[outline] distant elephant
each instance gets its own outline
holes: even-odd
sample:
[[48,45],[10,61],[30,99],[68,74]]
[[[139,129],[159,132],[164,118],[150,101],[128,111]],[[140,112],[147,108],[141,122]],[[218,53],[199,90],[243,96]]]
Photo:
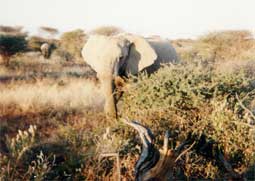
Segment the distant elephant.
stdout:
[[116,99],[114,95],[114,91],[116,87],[115,83],[115,79],[121,77],[129,75],[127,74],[137,75],[141,71],[145,71],[149,74],[152,73],[160,68],[160,63],[178,63],[178,58],[175,49],[171,46],[170,41],[159,38],[150,38],[146,39],[143,37],[137,35],[127,34],[121,34],[113,36],[95,35],[91,35],[82,50],[82,55],[85,61],[97,72],[97,76],[100,82],[102,91],[104,95],[105,99],[104,111],[111,116],[117,117]]
[[40,48],[41,52],[44,57],[44,58],[48,59],[50,57],[51,49],[51,45],[48,43],[43,43]]

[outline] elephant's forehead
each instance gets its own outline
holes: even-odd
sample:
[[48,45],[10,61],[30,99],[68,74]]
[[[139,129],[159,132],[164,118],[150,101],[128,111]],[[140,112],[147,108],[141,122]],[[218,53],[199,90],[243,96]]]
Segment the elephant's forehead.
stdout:
[[117,39],[109,37],[103,36],[94,36],[90,38],[89,39],[85,46],[83,50],[84,57],[87,62],[96,70],[108,67],[112,67],[112,65],[121,54],[121,48]]
[[118,41],[115,39],[109,37],[103,36],[94,36],[90,38],[89,39],[85,46],[87,50],[87,53],[98,54],[100,55],[105,54],[109,54],[109,53],[113,54],[118,53],[120,52],[120,48],[118,46]]
[[100,50],[99,54],[100,58],[101,58],[105,61],[109,61],[110,59],[113,60],[120,56],[121,54],[121,47],[119,45],[117,40],[113,39],[109,39],[109,40],[102,43],[99,48]]

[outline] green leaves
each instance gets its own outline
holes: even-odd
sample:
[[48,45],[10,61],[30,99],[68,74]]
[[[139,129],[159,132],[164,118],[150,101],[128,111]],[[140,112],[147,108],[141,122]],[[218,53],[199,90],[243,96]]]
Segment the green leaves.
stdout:
[[26,36],[24,35],[14,35],[0,34],[0,54],[2,54],[10,56],[18,52],[23,51],[26,49],[26,39],[25,41]]
[[[200,136],[203,135],[212,140],[219,146],[237,169],[246,168],[255,162],[251,160],[254,156],[251,150],[255,151],[255,138],[249,135],[254,134],[254,126],[247,124],[249,119],[244,116],[249,115],[239,104],[236,95],[238,95],[247,108],[255,100],[254,87],[252,83],[255,79],[255,77],[245,74],[245,69],[234,73],[223,73],[219,74],[216,70],[205,67],[200,67],[191,63],[188,65],[180,65],[161,68],[157,73],[150,76],[142,75],[135,81],[131,80],[129,86],[122,99],[122,106],[119,110],[124,117],[128,117],[139,120],[150,127],[156,135],[163,135],[164,131],[168,129],[176,134],[172,141],[175,143],[182,142],[189,134],[193,135],[199,140]],[[225,174],[222,170],[202,155],[194,154],[194,149],[183,161],[183,165],[186,176],[195,176],[199,174],[207,178],[212,178],[221,177],[220,174]],[[241,157],[243,163],[238,163]],[[186,160],[193,160],[190,162]]]

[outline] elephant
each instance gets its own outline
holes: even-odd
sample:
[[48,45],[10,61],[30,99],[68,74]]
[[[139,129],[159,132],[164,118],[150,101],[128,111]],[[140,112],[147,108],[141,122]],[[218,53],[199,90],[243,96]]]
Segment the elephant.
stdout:
[[40,48],[41,52],[44,57],[44,58],[48,59],[50,57],[51,49],[51,45],[48,43],[43,43]]
[[137,75],[139,72],[144,71],[150,74],[154,72],[159,69],[161,63],[178,63],[179,61],[177,54],[175,50],[172,46],[169,41],[158,37],[147,38],[147,39],[139,35],[129,34],[120,34],[111,36],[99,35],[91,35],[88,39],[83,48],[81,54],[86,63],[90,65],[92,69],[96,70],[97,75],[103,95],[105,98],[104,111],[108,116],[117,118],[117,114],[116,97],[114,94],[116,87],[115,80],[120,77],[124,77],[130,75],[128,74]]

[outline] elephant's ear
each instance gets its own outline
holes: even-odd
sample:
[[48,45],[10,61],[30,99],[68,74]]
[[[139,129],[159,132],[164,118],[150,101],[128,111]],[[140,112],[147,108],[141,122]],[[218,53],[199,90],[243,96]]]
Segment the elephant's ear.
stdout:
[[157,58],[157,54],[156,53],[149,43],[148,43],[146,39],[140,36],[134,35],[126,35],[125,38],[126,38],[131,42],[131,46],[129,52],[129,54],[127,62],[127,72],[133,74],[137,74],[138,72],[151,65],[155,62]]
[[101,60],[103,59],[102,54],[104,54],[103,50],[104,51],[108,51],[107,46],[108,45],[110,40],[109,39],[108,37],[101,35],[92,35],[88,40],[84,46],[81,53],[83,58],[87,64],[88,64],[97,72],[102,72],[105,67],[104,67],[103,63],[105,63],[105,62]]

